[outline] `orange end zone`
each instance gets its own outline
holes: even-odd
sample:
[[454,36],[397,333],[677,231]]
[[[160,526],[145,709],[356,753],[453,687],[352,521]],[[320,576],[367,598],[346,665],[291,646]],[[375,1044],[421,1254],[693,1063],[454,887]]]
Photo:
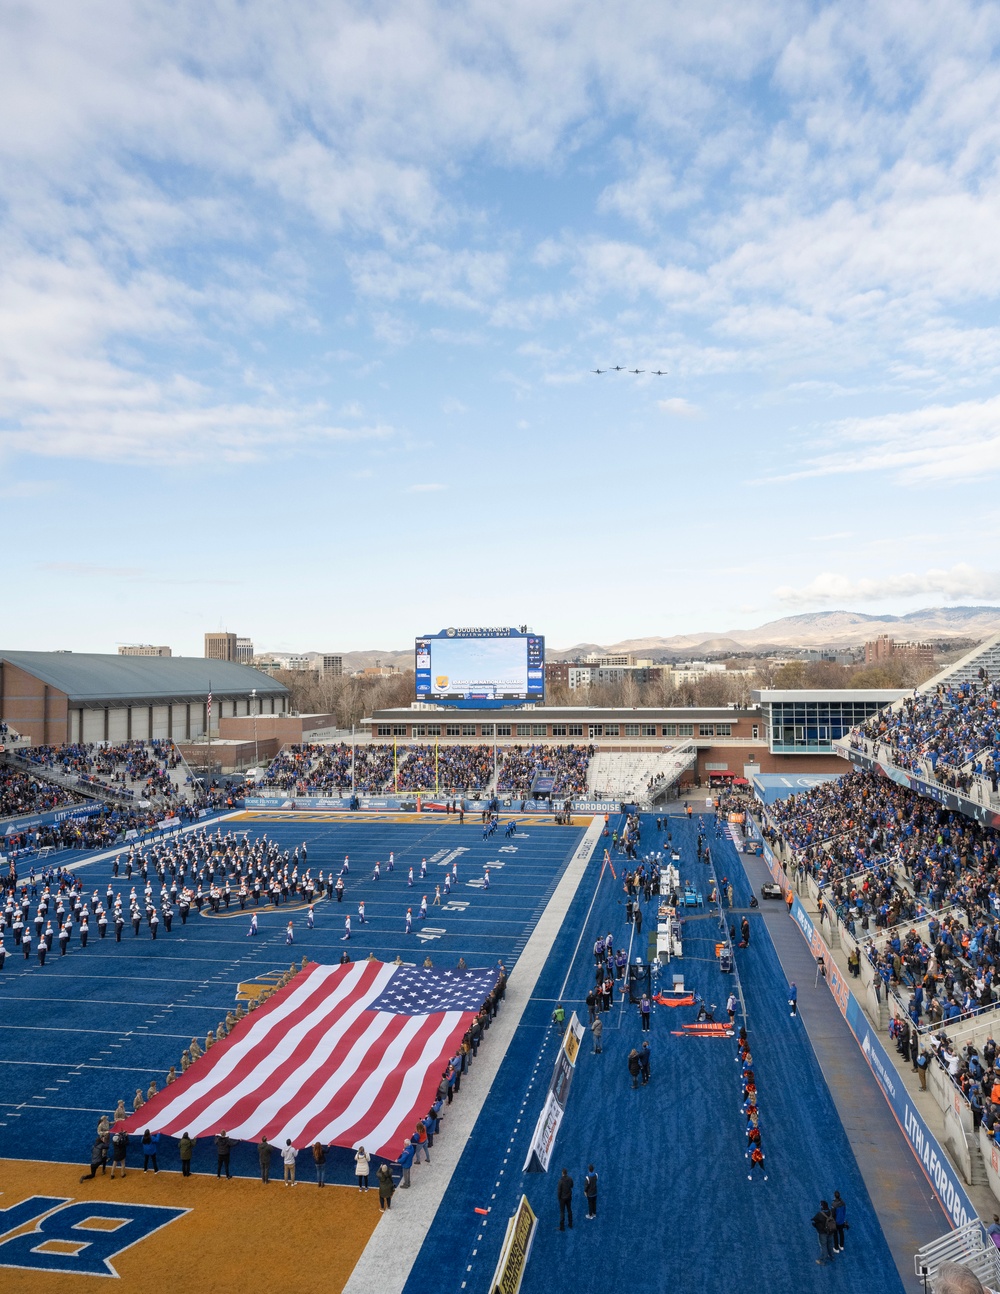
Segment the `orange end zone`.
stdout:
[[119,1276],[119,1294],[146,1294],[150,1291],[183,1288],[186,1294],[242,1294],[259,1287],[263,1273],[276,1273],[280,1284],[301,1294],[340,1294],[380,1218],[377,1191],[330,1185],[321,1190],[310,1180],[290,1189],[281,1182],[281,1167],[266,1187],[258,1180],[195,1174],[185,1179],[177,1172],[144,1173],[130,1168],[125,1179],[102,1176],[80,1183],[81,1166],[0,1159],[0,1228],[0,1286],[6,1294],[69,1294],[93,1287],[85,1275]]

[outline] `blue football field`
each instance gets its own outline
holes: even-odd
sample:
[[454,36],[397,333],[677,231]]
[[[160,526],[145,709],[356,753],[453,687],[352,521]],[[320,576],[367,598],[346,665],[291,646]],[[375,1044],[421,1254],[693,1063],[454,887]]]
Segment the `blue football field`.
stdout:
[[[759,913],[747,908],[751,888],[730,840],[716,840],[708,822],[714,869],[734,883],[734,923],[746,911],[751,925],[750,947],[737,953],[759,1093],[768,1180],[749,1180],[735,1039],[675,1036],[695,1009],[657,1007],[649,1035],[642,1035],[637,1010],[616,1005],[607,1021],[600,1056],[584,1042],[549,1174],[521,1173],[558,1047],[549,1016],[558,999],[587,1019],[584,998],[593,977],[592,947],[598,935],[611,931],[617,943],[629,937],[621,887],[595,856],[454,1178],[406,1288],[406,1294],[426,1294],[445,1289],[487,1290],[500,1249],[504,1226],[524,1191],[540,1220],[522,1289],[528,1294],[597,1294],[625,1282],[653,1290],[879,1290],[892,1294],[903,1289],[847,1138],[800,1020],[789,1018],[786,983]],[[721,974],[715,955],[718,922],[702,909],[684,922],[684,957],[668,970],[723,1011],[733,977]],[[831,1267],[817,1267],[818,1243],[809,1219],[836,1188],[849,1203],[848,1249]],[[694,857],[697,823],[671,818],[670,830],[682,853],[681,874],[707,892],[708,868]],[[564,1166],[575,1180],[574,1229],[560,1233],[554,1181]],[[652,1076],[649,1085],[633,1091],[626,1065],[628,1051],[651,1038]],[[584,1221],[583,1178],[591,1162],[599,1173],[598,1218]],[[655,819],[643,817],[643,849],[656,841]],[[492,1208],[486,1227],[475,1207]]]
[[[580,1294],[629,1281],[657,1290],[820,1289],[902,1288],[852,1151],[800,1019],[789,1019],[786,983],[760,914],[748,908],[750,887],[732,843],[715,837],[708,821],[714,871],[734,883],[734,924],[747,912],[752,940],[736,957],[759,1090],[767,1177],[749,1181],[736,1039],[677,1036],[695,1009],[656,1007],[651,1028],[652,1082],[634,1091],[626,1067],[627,1052],[643,1040],[636,1010],[618,1002],[606,1019],[603,1054],[591,1054],[589,1035],[581,1052],[550,1174],[523,1174],[522,1168],[559,1044],[550,1014],[559,999],[586,1019],[585,994],[593,978],[592,946],[599,933],[629,942],[619,861],[614,876],[596,849],[406,1286],[407,1294],[488,1289],[507,1220],[524,1191],[541,1219],[523,1287],[527,1294]],[[403,821],[345,816],[335,818],[222,822],[222,829],[266,835],[290,849],[307,841],[309,868],[326,872],[351,858],[344,902],[317,902],[315,928],[307,931],[305,907],[258,908],[259,935],[248,938],[249,912],[192,915],[168,935],[96,939],[46,963],[25,962],[11,945],[0,983],[0,1157],[85,1164],[97,1118],[164,1075],[193,1037],[203,1038],[234,1006],[238,983],[287,968],[294,957],[334,963],[342,954],[452,965],[462,956],[471,968],[503,961],[510,972],[580,840],[582,829],[522,818],[512,839],[438,818]],[[675,973],[723,1013],[734,977],[721,974],[715,954],[719,923],[707,906],[687,910],[683,956],[659,977],[665,989]],[[817,1243],[808,1219],[837,1188],[849,1203],[848,1251],[830,1268],[816,1267]],[[708,896],[710,869],[695,859],[695,823],[673,817],[669,827],[681,852],[681,875]],[[458,876],[451,894],[406,936],[404,918],[457,862]],[[564,1165],[576,1180],[575,1228],[559,1233],[554,1179]],[[600,1177],[598,1220],[586,1223],[581,1183],[591,1161]],[[112,873],[108,857],[81,865],[86,888],[104,893]],[[257,1175],[255,1148],[241,1145],[233,1155],[234,1173]],[[644,816],[641,851],[663,846],[667,834]],[[655,899],[631,953],[648,959]],[[351,1181],[349,1151],[331,1160],[330,1180]],[[194,1170],[214,1170],[214,1154],[198,1149]],[[160,1166],[176,1170],[169,1141]],[[292,916],[295,945],[285,945],[285,926]],[[368,921],[359,926],[356,906],[364,899]],[[343,940],[345,914],[351,915],[352,939]],[[371,879],[375,859],[382,863],[381,880]]]
[[[344,900],[316,903],[314,929],[307,929],[305,905],[259,906],[257,937],[248,937],[250,911],[241,912],[234,897],[229,912],[196,914],[152,940],[144,926],[136,938],[129,924],[116,944],[113,928],[102,942],[94,931],[85,951],[74,939],[65,958],[56,947],[44,966],[23,959],[9,938],[6,964],[0,980],[0,1157],[86,1162],[97,1118],[123,1099],[130,1114],[135,1090],[162,1080],[194,1036],[201,1042],[235,1006],[238,983],[284,969],[303,958],[332,964],[346,948],[354,961],[373,952],[377,958],[453,965],[463,956],[469,966],[513,965],[581,835],[580,829],[525,821],[511,840],[498,833],[484,842],[478,823],[361,821],[348,816],[323,822],[223,821],[220,829],[266,835],[290,850],[307,841],[309,868],[326,872],[350,859]],[[113,868],[110,857],[78,867],[88,895],[96,887],[103,901]],[[458,875],[450,895],[421,922],[416,914],[423,894],[432,905],[435,888],[457,863]],[[241,1145],[233,1155],[233,1171],[257,1176],[255,1148]],[[344,1151],[329,1175],[350,1180],[353,1167]],[[406,908],[413,907],[413,932],[404,935]],[[294,946],[286,945],[287,920],[294,920]],[[358,902],[365,901],[367,924],[359,925]],[[375,859],[381,860],[381,880],[372,880]],[[353,927],[349,942],[343,939],[347,914]],[[129,885],[121,876],[114,885],[127,896]],[[490,887],[483,888],[484,866],[490,866]],[[427,861],[426,881],[418,879],[423,859]],[[386,872],[389,854],[394,853],[394,871]],[[163,1166],[175,1168],[168,1150]]]

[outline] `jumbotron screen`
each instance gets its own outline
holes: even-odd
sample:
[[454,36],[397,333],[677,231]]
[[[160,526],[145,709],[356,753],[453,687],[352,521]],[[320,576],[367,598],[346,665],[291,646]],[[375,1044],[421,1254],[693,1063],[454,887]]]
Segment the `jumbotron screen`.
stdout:
[[541,701],[544,696],[544,637],[513,628],[450,628],[417,639],[415,645],[416,698],[420,700],[470,706],[514,704],[525,701]]

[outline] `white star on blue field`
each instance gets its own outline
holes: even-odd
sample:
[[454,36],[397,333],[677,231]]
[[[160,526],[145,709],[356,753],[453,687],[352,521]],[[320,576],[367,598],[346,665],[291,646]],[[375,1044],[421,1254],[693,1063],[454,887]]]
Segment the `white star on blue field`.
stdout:
[[412,1015],[451,1011],[478,1011],[497,981],[497,969],[480,969],[463,972],[406,966],[401,966],[396,970],[384,992],[369,1005],[370,1010]]

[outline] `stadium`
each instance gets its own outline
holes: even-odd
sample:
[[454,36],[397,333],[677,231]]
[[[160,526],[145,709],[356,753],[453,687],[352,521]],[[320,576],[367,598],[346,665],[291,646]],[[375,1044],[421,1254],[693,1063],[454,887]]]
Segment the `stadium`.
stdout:
[[[281,742],[250,779],[199,776],[184,756],[228,718],[252,721],[247,696],[279,718],[289,711],[284,687],[246,665],[1,651],[0,838],[3,842],[0,1062],[4,1289],[72,1291],[88,1276],[116,1277],[127,1292],[183,1281],[193,1291],[235,1291],[267,1270],[298,1291],[601,1290],[621,1278],[667,1288],[700,1289],[769,1288],[903,1289],[956,1259],[996,1285],[998,1251],[985,1227],[1000,1210],[1000,1081],[996,1068],[1000,739],[996,725],[1000,637],[987,641],[917,690],[877,695],[759,693],[749,711],[555,708],[525,684],[544,659],[544,641],[515,630],[465,630],[417,639],[414,708],[372,713],[360,733]],[[798,736],[779,715],[793,703],[811,716]]]

